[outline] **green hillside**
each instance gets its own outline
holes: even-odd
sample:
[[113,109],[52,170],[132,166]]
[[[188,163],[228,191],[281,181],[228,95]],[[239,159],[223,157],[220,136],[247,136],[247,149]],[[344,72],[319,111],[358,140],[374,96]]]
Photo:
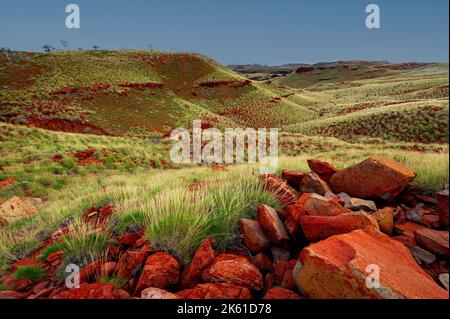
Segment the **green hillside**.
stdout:
[[0,68],[0,120],[16,124],[24,124],[53,130],[110,135],[130,135],[141,136],[157,133],[166,133],[179,126],[186,127],[192,124],[192,119],[202,119],[205,126],[226,127],[242,126],[263,127],[281,126],[304,121],[312,116],[313,112],[298,104],[291,97],[291,90],[264,83],[254,83],[209,59],[198,54],[149,51],[66,51],[45,54],[19,60]]

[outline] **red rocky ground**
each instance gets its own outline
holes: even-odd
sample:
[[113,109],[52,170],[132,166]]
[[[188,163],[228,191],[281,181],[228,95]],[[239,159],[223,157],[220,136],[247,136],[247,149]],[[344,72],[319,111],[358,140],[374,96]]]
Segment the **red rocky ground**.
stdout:
[[[0,298],[105,299],[243,299],[371,298],[448,299],[448,269],[449,247],[448,214],[448,191],[441,191],[434,199],[419,193],[409,185],[415,176],[413,172],[393,161],[377,157],[340,171],[329,164],[315,160],[308,161],[312,172],[297,172],[283,171],[283,180],[273,175],[261,176],[265,189],[275,193],[284,206],[277,211],[265,205],[258,206],[256,220],[241,219],[238,224],[242,237],[240,254],[214,251],[215,240],[211,238],[204,239],[189,264],[183,265],[171,252],[161,251],[156,244],[144,240],[141,230],[132,230],[117,237],[117,243],[110,246],[104,258],[82,268],[80,288],[68,289],[55,276],[64,255],[63,251],[52,253],[43,264],[32,257],[37,253],[12,265],[9,274],[0,280],[4,286],[11,287],[11,291],[0,292]],[[101,232],[114,212],[114,205],[90,209],[82,216],[85,223],[92,226],[92,232]],[[13,274],[18,268],[35,265],[45,268],[47,275],[36,283],[26,279],[16,280]],[[116,276],[125,282],[119,290],[111,284],[98,283],[98,274]],[[55,232],[39,249],[56,242],[71,230],[70,226]],[[77,153],[80,162],[94,157],[93,152]],[[379,278],[374,283],[372,275],[379,273]]]

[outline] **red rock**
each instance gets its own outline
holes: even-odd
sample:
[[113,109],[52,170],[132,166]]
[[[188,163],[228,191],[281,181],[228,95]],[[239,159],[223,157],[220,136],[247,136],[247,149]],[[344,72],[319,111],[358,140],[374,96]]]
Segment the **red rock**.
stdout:
[[296,265],[296,260],[293,260],[289,261],[276,261],[275,264],[275,274],[277,281],[282,288],[289,289],[295,289],[296,285],[293,279],[292,274],[293,271]]
[[340,205],[334,201],[328,199],[318,194],[304,193],[300,198],[296,204],[303,206],[304,210],[307,215],[322,216],[336,216],[346,214],[351,214],[352,211]]
[[51,297],[51,299],[114,299],[114,286],[111,284],[107,284],[96,283],[92,284],[81,284],[79,288],[74,288],[60,293],[56,295]]
[[129,280],[131,278],[135,275],[137,271],[143,264],[146,260],[148,255],[146,252],[140,252],[126,251],[121,257],[116,267],[117,271],[117,276],[120,278]]
[[215,242],[213,239],[207,238],[202,241],[200,246],[194,255],[193,259],[187,266],[184,270],[181,276],[180,283],[181,288],[191,288],[199,283],[203,272],[214,260],[215,256],[214,250],[212,246]]
[[252,262],[262,273],[267,272],[273,272],[274,268],[273,267],[273,263],[271,259],[264,253],[260,253],[252,258]]
[[423,228],[424,229],[419,229],[415,231],[414,235],[416,240],[421,246],[430,251],[438,255],[444,256],[447,260],[449,257],[449,231],[440,231]]
[[222,254],[215,258],[214,262],[204,272],[202,277],[205,282],[224,282],[248,288],[254,290],[261,290],[263,287],[263,280],[262,275],[256,266],[251,263],[246,257],[228,254]]
[[316,193],[323,196],[324,195],[328,192],[332,191],[331,190],[325,181],[323,181],[320,177],[313,173],[308,173],[303,179],[300,186],[300,190],[304,193]]
[[317,160],[308,160],[308,165],[312,171],[324,181],[328,184],[330,179],[336,172],[340,171],[332,165],[328,163]]
[[361,198],[378,198],[386,200],[393,200],[415,177],[415,173],[404,167],[400,164],[392,160],[381,157],[372,157],[362,162],[340,171],[333,175],[330,180],[331,187],[335,193],[339,193],[343,192],[352,197]]
[[141,299],[160,299],[158,300],[167,299],[179,299],[179,297],[175,294],[169,292],[163,289],[155,288],[147,288],[142,291],[141,295]]
[[0,188],[2,188],[12,184],[17,183],[17,182],[18,181],[13,178],[9,177],[4,180],[0,181]]
[[[333,298],[342,299],[383,298],[432,299],[448,299],[448,292],[437,285],[433,280],[416,262],[408,249],[402,244],[371,227],[361,230],[357,230],[346,234],[334,236],[305,248],[301,253],[293,273],[294,279],[300,291],[307,297],[324,299]],[[380,270],[380,283],[381,289],[369,288],[366,283],[374,274],[368,266],[372,266],[377,265]]]
[[141,239],[141,236],[139,234],[135,233],[130,233],[122,236],[118,239],[119,244],[127,246],[133,246],[136,242],[137,240]]
[[26,299],[28,296],[28,294],[15,291],[0,291],[0,300],[3,299]]
[[405,221],[405,222],[398,223],[394,225],[394,229],[399,233],[404,235],[413,236],[414,236],[414,234],[417,230],[427,228],[418,224],[409,221]]
[[276,277],[274,273],[267,273],[265,277],[265,285],[267,289],[271,289],[272,288],[278,284],[277,281]]
[[284,300],[295,299],[303,299],[298,294],[290,290],[282,288],[272,288],[267,291],[263,298],[263,299],[267,300],[276,299]]
[[209,283],[207,284],[200,284],[191,289],[183,290],[175,294],[181,299],[252,299],[252,296],[248,288],[242,287],[227,283]]
[[303,240],[304,236],[300,224],[300,218],[306,214],[305,208],[301,202],[297,201],[297,202],[291,205],[286,208],[285,227],[294,240],[298,242]]
[[113,294],[114,299],[117,299],[126,300],[131,298],[130,294],[126,291],[122,289],[118,289],[114,291]]
[[32,281],[28,279],[16,279],[11,282],[6,282],[8,287],[10,287],[14,289],[16,291],[22,292],[23,291],[30,287],[32,285]]
[[263,189],[276,195],[278,199],[283,206],[287,206],[295,202],[299,195],[297,191],[285,182],[274,175],[267,174],[261,176],[263,183]]
[[286,180],[288,184],[292,187],[297,190],[299,190],[302,179],[306,176],[306,173],[301,172],[297,172],[285,170],[283,170],[282,173],[282,179]]
[[449,223],[449,190],[445,190],[440,192],[436,194],[438,205],[438,212],[440,219],[441,220],[443,224],[448,225]]
[[253,254],[257,254],[267,249],[270,245],[270,241],[264,233],[258,222],[249,219],[244,218],[239,220],[239,225],[240,231],[243,237],[243,243],[249,250]]
[[47,297],[54,289],[54,287],[50,287],[45,289],[44,289],[33,295],[31,295],[26,299],[43,299]]
[[46,289],[47,289],[50,284],[50,281],[44,281],[40,283],[39,283],[32,288],[32,292],[35,294],[38,294],[42,291]]
[[373,226],[373,220],[364,213],[358,213],[354,213],[336,216],[304,216],[299,220],[304,234],[307,239],[312,242],[322,240],[334,235],[338,235],[348,233],[354,230],[361,229],[369,226]]
[[49,254],[46,259],[47,262],[51,263],[57,260],[61,260],[62,259],[64,255],[64,251],[60,250],[62,251],[59,251]]
[[39,267],[43,267],[44,265],[43,263],[38,260],[29,258],[25,258],[15,263],[11,266],[11,271],[14,272],[19,268],[23,267],[32,266]]
[[99,269],[102,262],[101,260],[97,260],[87,265],[83,268],[81,270],[79,274],[80,274],[80,281],[81,283],[85,283],[91,281],[95,276],[99,274]]
[[258,213],[257,220],[264,232],[270,240],[275,244],[282,246],[289,244],[289,236],[283,223],[274,209],[266,205],[260,205],[258,208]]
[[175,285],[178,283],[180,275],[180,266],[177,260],[169,254],[164,252],[158,252],[148,257],[146,263],[144,267],[136,288],[136,293],[139,294],[143,289],[151,287],[158,288],[166,288],[170,286]]

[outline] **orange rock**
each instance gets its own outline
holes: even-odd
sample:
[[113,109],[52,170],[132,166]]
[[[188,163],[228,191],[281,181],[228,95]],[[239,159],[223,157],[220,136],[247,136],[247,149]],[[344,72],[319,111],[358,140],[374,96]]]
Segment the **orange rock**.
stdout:
[[291,299],[303,299],[298,294],[290,290],[282,288],[272,288],[267,291],[263,298],[267,300],[274,299],[286,300]]
[[363,198],[379,198],[387,200],[392,200],[417,176],[410,170],[404,167],[400,164],[392,160],[381,157],[371,157],[360,163],[338,172],[331,177],[330,181],[331,187],[335,193],[339,193],[343,192],[352,197]]
[[394,209],[391,207],[387,207],[377,211],[370,215],[374,217],[377,222],[379,226],[381,231],[390,236],[392,236],[393,232],[394,222]]
[[17,183],[17,182],[18,181],[13,178],[8,177],[8,178],[4,179],[6,180],[1,180],[0,183],[0,188],[2,188],[12,184]]
[[254,220],[244,218],[239,220],[239,225],[240,231],[243,237],[243,243],[249,250],[253,254],[257,254],[267,249],[270,245],[270,241],[264,233],[258,222]]
[[194,255],[193,259],[187,266],[184,270],[181,276],[180,283],[181,288],[191,288],[198,284],[200,281],[203,271],[214,261],[215,255],[212,245],[213,245],[215,241],[209,238],[205,238],[202,242],[200,246]]
[[328,184],[330,179],[335,173],[339,172],[337,171],[339,170],[329,163],[318,160],[308,160],[308,165],[312,171],[324,181]]
[[207,284],[200,284],[191,289],[183,290],[175,294],[181,299],[252,299],[252,296],[248,288],[242,287],[227,283],[209,283]]
[[261,290],[263,287],[263,280],[262,275],[256,266],[249,261],[246,257],[228,254],[222,254],[217,257],[209,268],[205,270],[202,277],[205,282],[224,282],[248,288],[254,290]]
[[[407,247],[370,226],[362,230],[358,230],[342,235],[334,236],[305,248],[301,253],[293,273],[294,279],[299,289],[305,296],[313,298],[345,298],[354,299],[371,298],[448,299],[448,292],[437,285],[433,280],[416,262]],[[372,283],[370,275],[375,276],[374,267],[378,267],[380,288],[368,286],[367,282]]]
[[260,205],[258,208],[258,213],[257,220],[264,232],[267,236],[273,243],[281,246],[289,244],[289,236],[283,223],[274,209],[266,205]]
[[142,291],[141,295],[141,299],[161,299],[159,300],[166,299],[179,299],[179,297],[175,294],[169,292],[163,289],[155,288],[147,288]]
[[151,287],[158,288],[165,288],[177,284],[179,279],[180,271],[180,267],[178,261],[173,257],[167,253],[163,252],[158,252],[148,257],[136,287],[136,293],[139,294],[143,289]]
[[419,229],[415,231],[414,235],[416,240],[421,246],[430,251],[438,255],[444,256],[447,260],[449,257],[449,231],[440,231],[423,228],[424,229]]
[[364,213],[354,213],[335,216],[311,216],[305,215],[299,220],[304,234],[307,239],[312,242],[322,240],[334,235],[338,235],[348,233],[354,230],[361,229],[370,226],[374,226],[374,223],[370,217]]

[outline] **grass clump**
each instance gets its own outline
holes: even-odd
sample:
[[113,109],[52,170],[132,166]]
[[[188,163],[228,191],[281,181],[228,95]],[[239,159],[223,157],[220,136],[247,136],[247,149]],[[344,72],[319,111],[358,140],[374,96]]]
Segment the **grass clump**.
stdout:
[[45,276],[46,272],[42,267],[36,266],[25,266],[17,269],[14,274],[14,278],[17,280],[23,279],[27,279],[33,282],[37,282]]
[[110,284],[114,285],[115,289],[119,289],[123,287],[127,282],[127,280],[121,278],[116,275],[108,277],[106,276],[101,277],[98,281],[100,283],[106,284]]

